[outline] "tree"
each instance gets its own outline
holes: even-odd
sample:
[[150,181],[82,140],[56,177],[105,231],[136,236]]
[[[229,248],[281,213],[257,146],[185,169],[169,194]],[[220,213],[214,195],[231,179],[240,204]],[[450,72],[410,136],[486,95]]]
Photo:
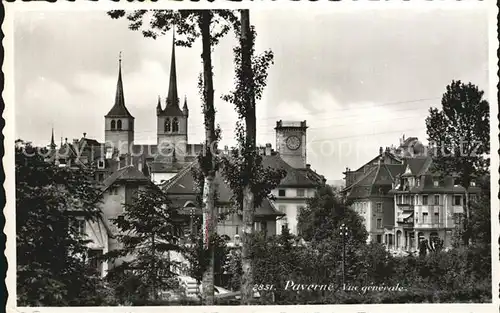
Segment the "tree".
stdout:
[[28,144],[15,146],[16,198],[16,217],[17,277],[18,306],[57,306],[80,305],[101,305],[104,295],[97,293],[103,286],[99,277],[92,272],[86,260],[88,239],[80,231],[75,220],[80,219],[88,221],[97,221],[100,217],[100,212],[97,208],[101,199],[100,194],[91,177],[95,177],[90,169],[59,167],[45,161],[38,149]]
[[[202,57],[203,69],[199,84],[202,98],[205,130],[204,152],[199,155],[199,163],[203,173],[205,181],[203,192],[203,207],[204,225],[211,236],[215,233],[216,215],[214,196],[215,196],[215,187],[214,180],[218,165],[216,154],[220,132],[215,127],[215,117],[214,94],[211,49],[230,29],[234,25],[238,23],[236,16],[229,10],[151,10],[151,16],[147,16],[148,10],[137,10],[127,15],[127,19],[130,21],[129,28],[133,30],[141,30],[144,36],[154,39],[168,31],[175,26],[178,34],[185,37],[185,41],[176,39],[175,44],[182,46],[191,47],[196,38],[201,37],[202,43]],[[214,302],[214,293],[213,284],[214,276],[212,260],[205,271],[203,292],[205,304],[211,306]],[[121,10],[107,12],[113,18],[120,18],[125,16],[125,11]],[[210,244],[208,236],[205,240],[205,245],[213,256],[213,249]],[[143,21],[149,19],[149,28],[142,30]]]
[[181,231],[181,219],[176,210],[168,208],[168,197],[158,188],[152,184],[143,189],[139,189],[136,196],[131,204],[125,204],[124,214],[113,220],[119,231],[116,238],[120,245],[118,249],[109,251],[103,258],[114,263],[108,272],[106,279],[116,286],[120,287],[126,283],[130,283],[131,276],[135,276],[134,281],[135,285],[134,296],[141,295],[153,300],[157,300],[160,293],[164,291],[175,291],[178,287],[177,275],[172,270],[178,264],[170,259],[169,252],[182,252],[178,242]]
[[467,246],[470,242],[469,224],[471,216],[471,205],[469,197],[469,188],[473,180],[478,178],[486,173],[489,167],[489,152],[490,148],[489,103],[483,99],[484,92],[471,83],[465,84],[460,81],[453,81],[447,87],[441,101],[442,109],[433,108],[429,109],[429,115],[426,120],[428,139],[434,151],[434,166],[443,176],[448,175],[456,176],[458,184],[465,188],[465,201],[464,205],[465,217],[463,221],[464,232],[462,239]]
[[236,75],[236,85],[234,91],[222,97],[226,101],[233,104],[238,114],[239,120],[236,126],[236,135],[239,146],[232,151],[231,156],[222,160],[223,174],[228,181],[233,192],[235,205],[238,211],[242,212],[243,228],[241,260],[242,260],[242,304],[248,304],[252,301],[254,292],[253,287],[253,270],[251,256],[251,245],[254,223],[254,214],[255,208],[261,205],[263,199],[269,196],[272,189],[276,188],[281,180],[286,174],[282,171],[277,171],[269,168],[265,170],[262,164],[262,157],[257,153],[256,144],[256,101],[260,100],[267,81],[267,70],[273,61],[273,55],[271,51],[265,51],[262,55],[254,56],[254,43],[256,34],[254,29],[250,26],[249,10],[240,10],[241,16],[241,28],[235,27],[236,34],[241,44],[234,48],[234,52]]
[[356,245],[366,243],[368,234],[361,218],[356,212],[351,209],[342,201],[340,196],[336,193],[332,187],[328,185],[324,185],[317,189],[315,196],[309,199],[307,207],[302,209],[299,213],[298,220],[298,227],[303,238],[307,241],[337,240],[340,241],[339,228],[344,223],[350,230],[349,236]]

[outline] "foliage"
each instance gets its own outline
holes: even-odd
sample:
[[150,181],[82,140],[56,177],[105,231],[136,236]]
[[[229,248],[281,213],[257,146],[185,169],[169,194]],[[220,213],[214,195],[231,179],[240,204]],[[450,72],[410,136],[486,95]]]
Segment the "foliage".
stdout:
[[100,193],[92,179],[93,171],[82,168],[58,167],[44,160],[40,152],[45,152],[21,141],[15,147],[16,200],[17,292],[19,306],[56,306],[79,305],[98,305],[105,302],[104,295],[97,293],[99,289],[105,287],[84,260],[88,250],[87,246],[88,240],[80,234],[75,222],[77,217],[90,221],[95,221],[100,218],[98,207],[100,200]]
[[119,231],[115,237],[119,244],[117,248],[108,252],[103,258],[108,261],[112,261],[113,265],[108,272],[106,279],[116,288],[120,288],[124,285],[131,284],[135,287],[130,289],[134,296],[142,297],[147,295],[148,298],[156,299],[161,291],[176,290],[178,286],[178,281],[172,270],[177,264],[168,257],[170,252],[182,252],[179,245],[180,225],[182,220],[177,211],[169,208],[169,202],[167,196],[158,188],[152,184],[138,190],[131,204],[126,203],[123,215],[113,220]]
[[339,241],[339,227],[344,223],[350,230],[351,243],[356,245],[365,244],[368,234],[361,218],[356,212],[348,207],[330,185],[325,185],[317,189],[314,197],[309,199],[307,207],[303,209],[299,212],[298,223],[298,227],[301,235],[307,241],[315,241],[319,242],[325,240],[330,240]]
[[426,120],[428,139],[433,150],[434,158],[433,166],[444,176],[452,174],[457,176],[457,182],[466,188],[466,196],[463,239],[464,243],[468,245],[471,233],[468,227],[470,214],[470,202],[468,198],[468,189],[472,180],[487,173],[489,166],[490,136],[489,119],[489,102],[483,99],[484,92],[471,83],[465,84],[460,81],[453,81],[447,87],[441,101],[442,109],[430,108],[429,115]]

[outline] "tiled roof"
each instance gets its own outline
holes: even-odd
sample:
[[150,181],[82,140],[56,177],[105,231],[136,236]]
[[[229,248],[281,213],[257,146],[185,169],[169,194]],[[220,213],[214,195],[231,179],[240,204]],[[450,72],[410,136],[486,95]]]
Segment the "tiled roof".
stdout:
[[381,193],[385,193],[391,189],[394,178],[405,168],[399,164],[386,164],[382,162],[371,168],[364,175],[351,185],[343,189],[343,192],[346,193],[349,198],[366,198],[372,195],[380,195]]
[[298,169],[294,168],[284,161],[278,154],[275,155],[263,156],[262,162],[263,168],[270,167],[274,169],[281,169],[285,170],[287,174],[281,181],[280,186],[287,187],[316,187],[322,183],[317,179],[322,179],[322,177],[310,169]]
[[409,166],[410,170],[413,175],[422,175],[422,170],[426,171],[425,170],[427,166],[428,167],[430,161],[431,161],[429,157],[414,157],[416,158],[411,158],[405,159],[405,160],[404,164]]
[[135,167],[133,166],[126,166],[116,171],[108,177],[103,181],[103,190],[105,190],[113,184],[118,181],[135,181],[146,182],[144,183],[150,182],[149,178],[148,178],[140,171]]
[[167,116],[184,116],[184,114],[180,108],[179,109],[178,105],[167,105],[163,111],[162,110],[160,115]]

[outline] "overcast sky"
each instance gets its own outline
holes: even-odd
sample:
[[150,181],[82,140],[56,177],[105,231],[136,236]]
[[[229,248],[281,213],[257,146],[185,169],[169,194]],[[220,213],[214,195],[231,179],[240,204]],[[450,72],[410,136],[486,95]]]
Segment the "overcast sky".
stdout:
[[[340,179],[345,168],[357,168],[377,154],[379,146],[397,145],[402,134],[425,139],[425,119],[429,106],[440,106],[441,95],[453,78],[472,82],[488,93],[488,49],[487,12],[483,10],[437,10],[429,11],[401,10],[342,12],[309,11],[251,11],[251,20],[258,32],[257,50],[273,49],[276,63],[270,68],[268,85],[258,106],[258,143],[275,145],[275,126],[277,120],[308,120],[308,164],[329,179]],[[61,137],[80,138],[85,131],[88,137],[104,141],[104,116],[113,105],[117,77],[118,55],[122,51],[123,76],[126,105],[135,118],[136,143],[156,143],[156,106],[158,94],[165,98],[168,88],[171,47],[171,33],[156,40],[145,38],[139,33],[128,30],[126,20],[112,20],[103,12],[24,12],[15,16],[15,85],[16,137],[42,145],[48,144],[53,125],[58,144]],[[201,70],[201,44],[196,44],[190,49],[176,47],[179,97],[187,96],[190,111],[189,126],[189,141],[196,144],[203,140],[201,105],[197,91],[197,77]],[[232,47],[237,44],[231,32],[214,50],[214,79],[217,114],[216,118],[223,131],[223,144],[234,145],[233,132],[236,116],[231,105],[220,100],[221,95],[231,90],[233,83]]]

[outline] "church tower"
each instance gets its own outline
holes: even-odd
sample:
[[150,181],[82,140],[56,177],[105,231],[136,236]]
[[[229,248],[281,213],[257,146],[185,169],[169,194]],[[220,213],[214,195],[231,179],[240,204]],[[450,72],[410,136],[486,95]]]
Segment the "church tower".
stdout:
[[295,168],[306,168],[306,132],[307,128],[306,121],[281,121],[281,120],[276,123],[275,131],[276,129],[276,146],[280,156],[286,163]]
[[175,37],[173,37],[172,48],[168,94],[166,101],[166,106],[162,110],[161,99],[159,96],[156,110],[157,112],[157,140],[159,152],[164,153],[164,156],[169,156],[181,161],[182,161],[187,152],[187,129],[189,112],[186,99],[184,99],[184,105],[182,110],[180,109],[177,85],[176,69],[175,50]]
[[106,146],[118,151],[120,155],[129,153],[129,149],[134,141],[134,118],[126,108],[125,104],[121,68],[121,54],[120,52],[118,78],[114,105],[105,117],[105,138]]

